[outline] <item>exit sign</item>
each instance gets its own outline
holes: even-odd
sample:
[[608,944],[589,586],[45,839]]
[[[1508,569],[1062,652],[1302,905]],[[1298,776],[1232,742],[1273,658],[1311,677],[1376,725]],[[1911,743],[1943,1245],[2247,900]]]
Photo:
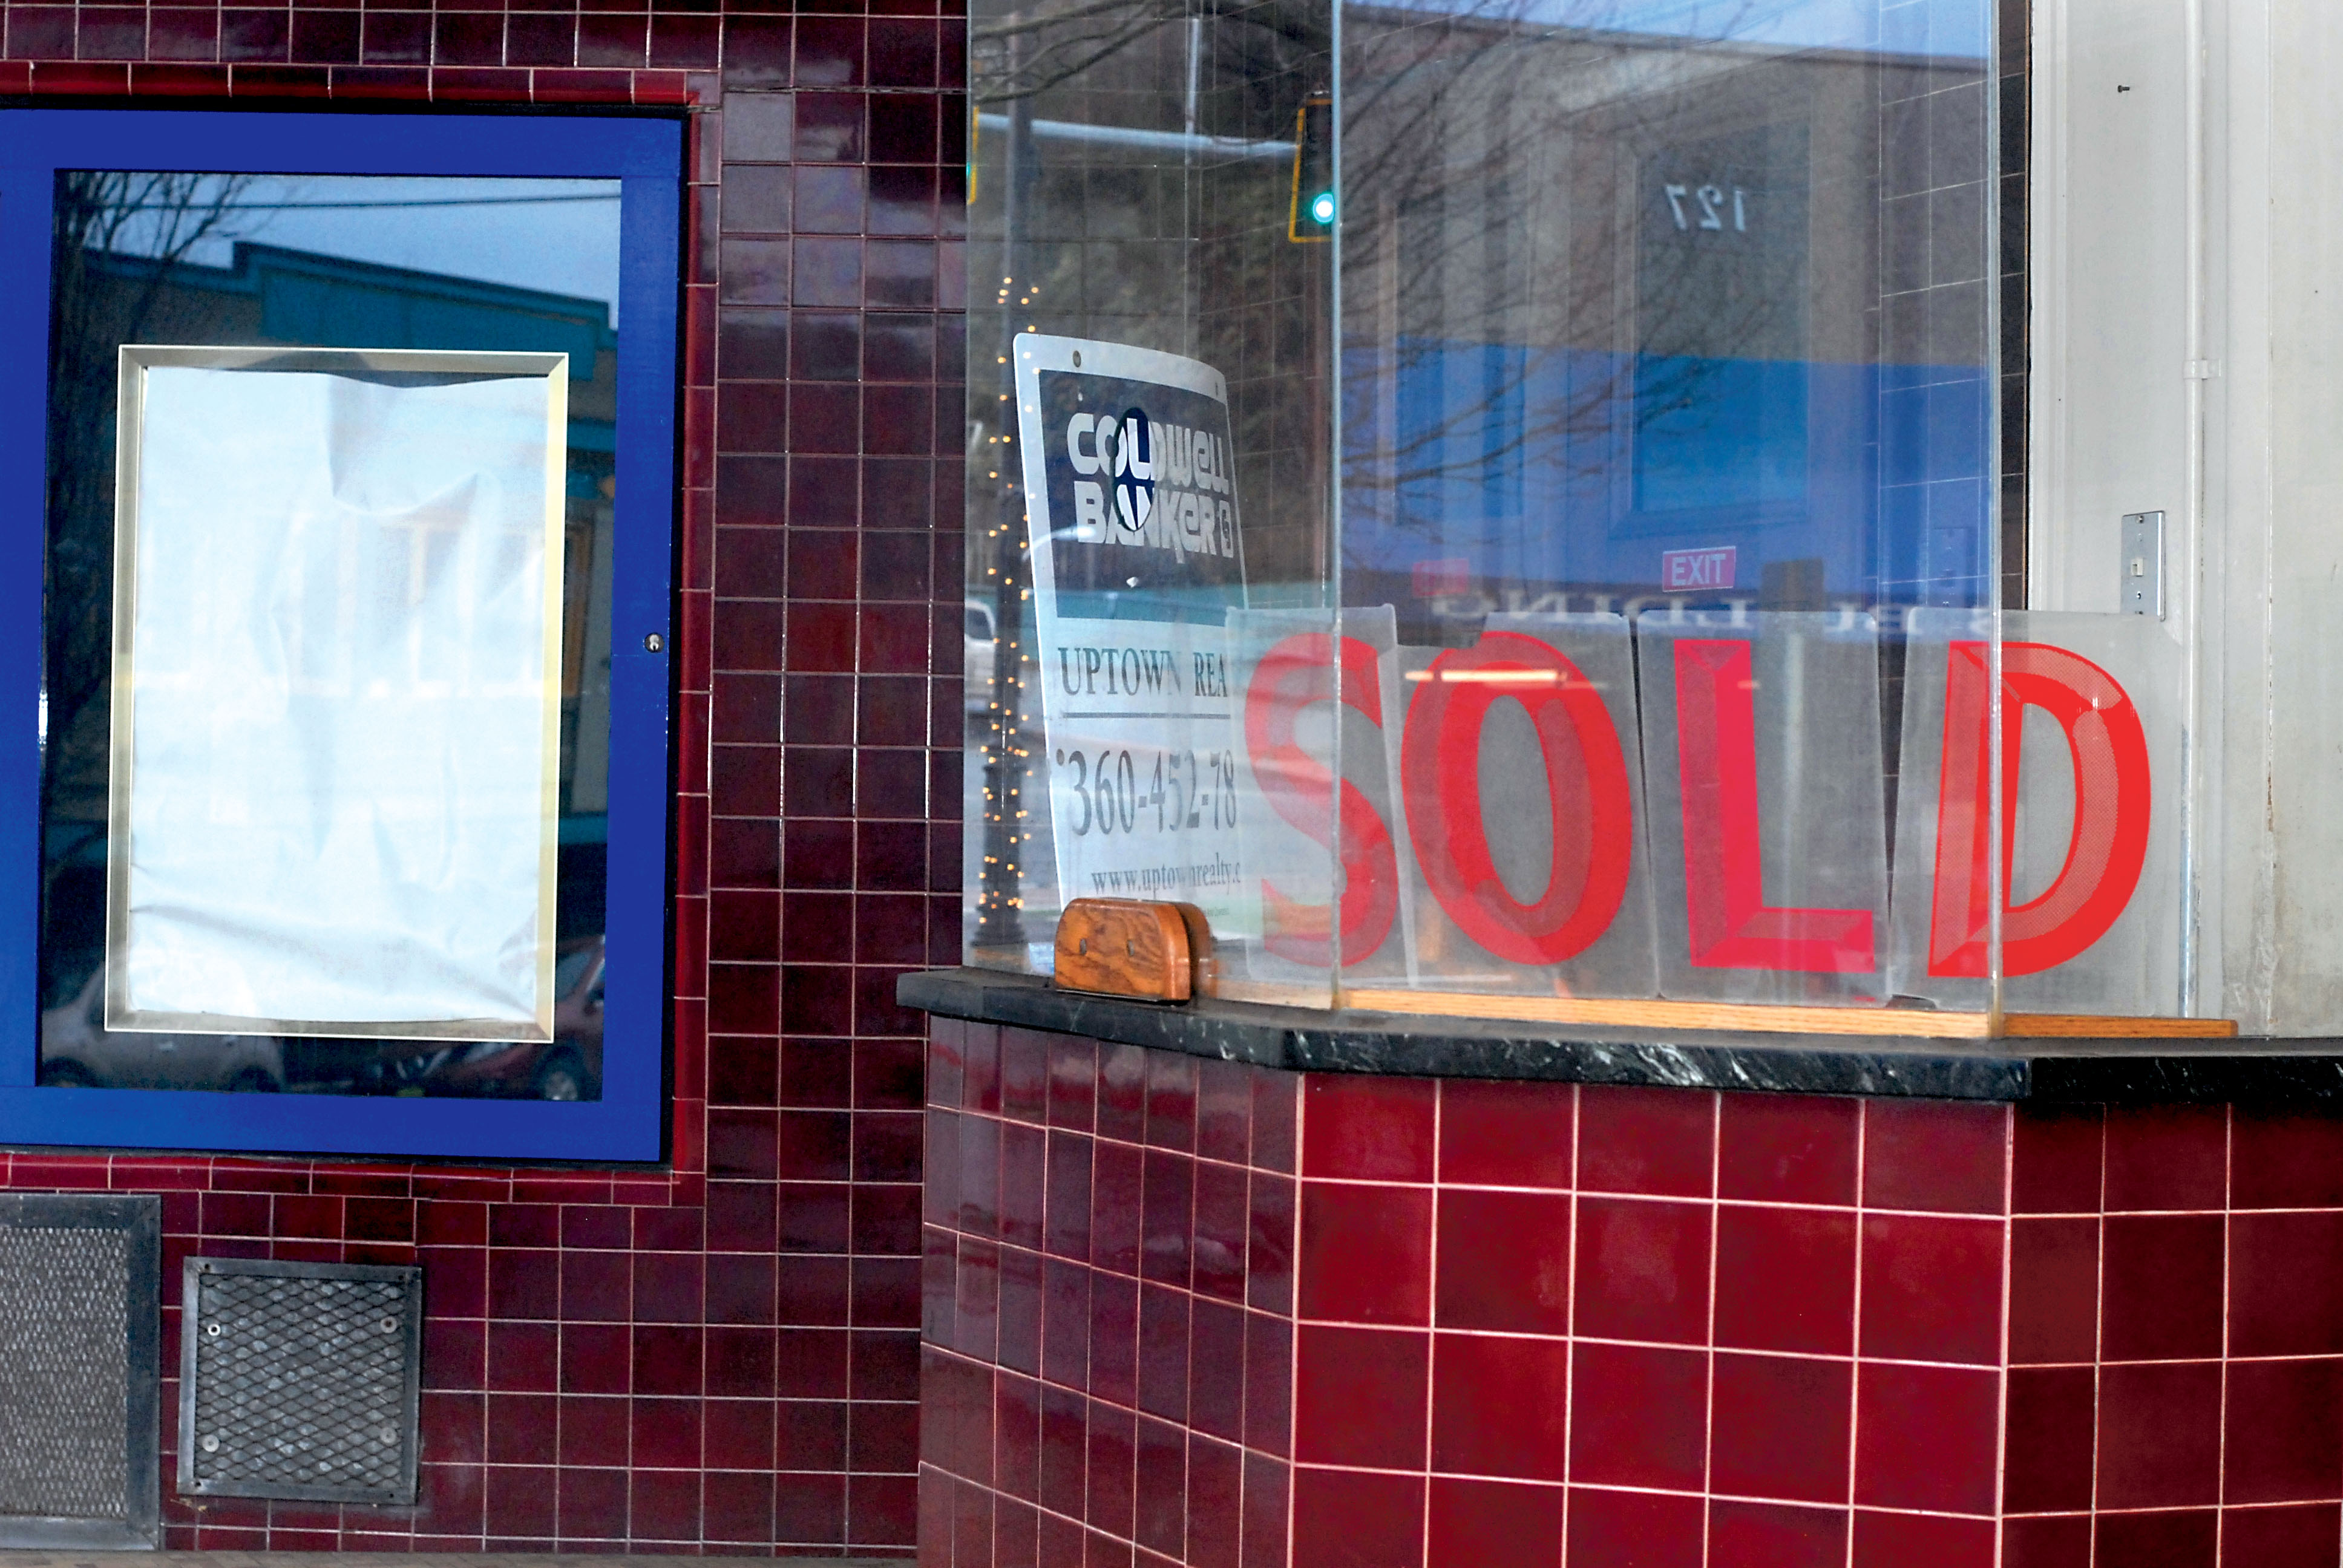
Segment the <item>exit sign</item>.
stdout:
[[1728,588],[1734,586],[1736,566],[1737,548],[1725,547],[1663,551],[1661,581],[1664,590],[1673,591]]

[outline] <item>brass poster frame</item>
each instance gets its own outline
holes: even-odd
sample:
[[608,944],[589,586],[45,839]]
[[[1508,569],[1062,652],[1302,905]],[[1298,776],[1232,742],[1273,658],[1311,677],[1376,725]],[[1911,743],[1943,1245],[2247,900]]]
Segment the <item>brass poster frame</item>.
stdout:
[[[566,515],[568,352],[289,348],[277,347],[123,345],[119,349],[105,954],[105,1026],[108,1030],[209,1034],[266,1034],[341,1039],[549,1041],[553,1039],[562,663],[562,594]],[[535,1020],[527,1028],[504,1020],[347,1020],[255,1018],[142,1010],[130,1006],[126,980],[135,751],[134,639],[137,605],[137,513],[146,371],[169,367],[285,372],[535,377],[548,381],[540,718],[539,870]]]

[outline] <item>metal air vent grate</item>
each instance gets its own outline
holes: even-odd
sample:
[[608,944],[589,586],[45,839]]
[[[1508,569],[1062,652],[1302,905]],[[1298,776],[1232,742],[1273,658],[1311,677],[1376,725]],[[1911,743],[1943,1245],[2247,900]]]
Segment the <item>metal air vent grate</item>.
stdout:
[[412,1503],[416,1490],[421,1276],[417,1268],[188,1259],[185,1277],[177,1487],[183,1493],[398,1503]]
[[0,1546],[152,1546],[156,1541],[158,1199],[87,1195],[0,1195]]

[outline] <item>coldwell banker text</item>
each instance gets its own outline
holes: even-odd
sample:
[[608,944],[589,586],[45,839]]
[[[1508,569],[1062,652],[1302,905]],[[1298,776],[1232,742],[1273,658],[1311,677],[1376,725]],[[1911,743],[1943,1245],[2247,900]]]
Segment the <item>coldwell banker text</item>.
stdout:
[[1076,474],[1101,477],[1076,479],[1072,485],[1076,539],[1172,550],[1177,555],[1235,557],[1237,525],[1225,443],[1209,432],[1180,425],[1153,423],[1136,407],[1121,417],[1076,413],[1063,433],[1068,457]]

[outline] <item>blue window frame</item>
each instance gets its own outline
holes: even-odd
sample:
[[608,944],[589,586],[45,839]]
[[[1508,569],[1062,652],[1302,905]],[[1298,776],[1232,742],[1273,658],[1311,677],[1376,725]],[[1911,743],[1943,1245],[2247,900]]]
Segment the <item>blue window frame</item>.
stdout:
[[[662,1156],[669,935],[669,709],[675,485],[676,351],[683,128],[679,118],[610,115],[368,114],[17,108],[0,117],[0,1144],[456,1157],[489,1161],[650,1161]],[[609,722],[600,1098],[567,1102],[526,1099],[41,1086],[43,636],[50,309],[54,210],[63,171],[156,171],[209,175],[593,179],[619,181],[618,311],[628,346],[618,360],[614,427],[572,426],[571,447],[615,451],[609,594]]]

